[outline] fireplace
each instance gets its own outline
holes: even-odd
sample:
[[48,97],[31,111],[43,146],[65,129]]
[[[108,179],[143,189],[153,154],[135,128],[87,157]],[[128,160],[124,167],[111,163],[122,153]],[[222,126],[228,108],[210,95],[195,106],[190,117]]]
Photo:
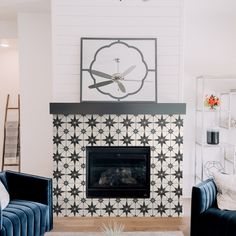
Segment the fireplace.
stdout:
[[95,147],[86,147],[86,185],[86,196],[90,198],[98,197],[98,198],[150,198],[150,147],[127,147],[115,146],[111,147],[103,146],[97,146]]

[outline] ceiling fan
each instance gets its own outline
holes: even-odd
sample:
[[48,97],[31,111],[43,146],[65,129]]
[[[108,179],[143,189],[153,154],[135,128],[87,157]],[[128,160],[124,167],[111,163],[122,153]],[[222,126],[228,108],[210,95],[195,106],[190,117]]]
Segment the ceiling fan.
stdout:
[[[118,72],[113,74],[114,75],[110,75],[106,73],[100,71],[94,70],[89,71],[94,75],[107,79],[109,79],[108,81],[104,81],[97,83],[94,84],[89,86],[90,89],[97,88],[108,85],[114,83],[116,83],[118,86],[121,92],[126,93],[126,89],[124,85],[121,81],[123,81],[124,80],[126,75],[127,75],[135,69],[136,65],[132,65],[122,73],[119,73],[119,69]],[[117,63],[119,63],[118,60]],[[127,79],[126,81],[128,81]]]
[[[141,0],[145,2],[148,1],[150,0],[148,0]],[[121,1],[123,0],[118,0]]]

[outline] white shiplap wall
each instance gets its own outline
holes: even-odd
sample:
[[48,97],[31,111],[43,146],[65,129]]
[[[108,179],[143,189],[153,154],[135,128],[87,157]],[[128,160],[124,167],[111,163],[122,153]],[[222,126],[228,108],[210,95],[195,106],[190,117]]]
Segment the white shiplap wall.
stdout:
[[150,0],[148,1],[136,0],[52,0],[52,7],[53,49],[53,100],[56,102],[79,102],[80,94],[80,37],[153,37],[157,38],[157,42],[158,96],[158,102],[179,102],[182,95],[181,92],[181,56],[182,24],[182,0]]

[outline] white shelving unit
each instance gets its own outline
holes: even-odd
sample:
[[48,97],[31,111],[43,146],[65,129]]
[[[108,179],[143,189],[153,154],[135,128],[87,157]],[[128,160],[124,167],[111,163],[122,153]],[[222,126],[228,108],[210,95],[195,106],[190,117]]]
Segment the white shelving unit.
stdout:
[[[198,76],[196,82],[196,94],[195,139],[195,182],[197,183],[205,179],[209,178],[211,173],[217,170],[225,170],[226,166],[231,165],[232,173],[236,171],[235,165],[235,145],[232,143],[228,142],[228,132],[232,125],[232,115],[234,114],[233,103],[233,97],[236,93],[236,91],[229,91],[236,88],[236,76]],[[208,128],[217,127],[220,133],[220,143],[216,145],[206,144],[206,135]],[[223,103],[220,107],[215,110],[209,109],[204,106],[205,95],[209,96],[212,94],[218,96]],[[230,152],[227,150],[234,150],[234,151]],[[236,135],[235,137],[235,143],[236,145]],[[235,97],[235,105],[236,103],[236,96]],[[234,117],[236,118],[236,112]],[[235,113],[236,111],[236,105],[235,108]]]

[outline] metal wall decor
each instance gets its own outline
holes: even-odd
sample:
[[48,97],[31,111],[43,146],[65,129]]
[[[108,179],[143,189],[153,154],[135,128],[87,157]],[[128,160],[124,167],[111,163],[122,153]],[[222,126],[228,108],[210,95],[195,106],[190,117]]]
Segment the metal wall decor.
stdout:
[[157,40],[154,38],[81,38],[81,102],[90,101],[144,101],[157,102]]

